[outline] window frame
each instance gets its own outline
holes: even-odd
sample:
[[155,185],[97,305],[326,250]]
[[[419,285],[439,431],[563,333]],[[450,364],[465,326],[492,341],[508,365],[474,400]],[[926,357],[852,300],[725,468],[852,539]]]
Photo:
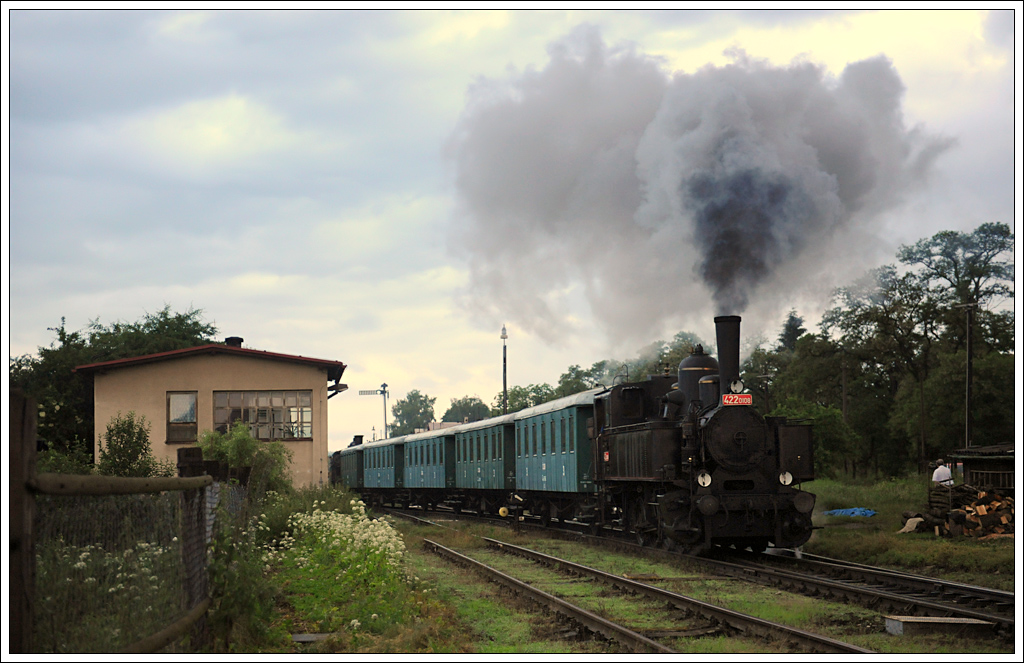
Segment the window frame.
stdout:
[[[198,435],[198,391],[175,390],[166,392],[166,423],[165,444],[196,444]],[[172,399],[176,396],[191,396],[191,406],[192,421],[172,421]]]

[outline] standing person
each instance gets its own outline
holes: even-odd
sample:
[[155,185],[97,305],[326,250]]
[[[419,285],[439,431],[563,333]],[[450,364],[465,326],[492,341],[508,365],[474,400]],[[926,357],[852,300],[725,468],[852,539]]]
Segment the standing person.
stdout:
[[951,486],[954,484],[949,467],[945,465],[944,460],[940,458],[936,462],[936,468],[933,473],[932,478],[933,485]]

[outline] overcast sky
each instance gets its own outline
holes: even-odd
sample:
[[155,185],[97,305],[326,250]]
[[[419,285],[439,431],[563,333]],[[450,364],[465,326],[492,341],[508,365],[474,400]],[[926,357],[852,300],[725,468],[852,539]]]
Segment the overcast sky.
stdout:
[[508,326],[508,385],[555,382],[569,365],[635,357],[640,347],[685,329],[711,341],[714,314],[741,313],[744,337],[774,340],[791,307],[814,324],[832,289],[893,258],[897,247],[945,230],[971,231],[983,222],[1015,222],[1015,60],[1020,65],[1013,12],[563,11],[427,12],[29,11],[14,5],[4,16],[8,154],[9,348],[13,357],[52,343],[52,327],[139,320],[146,312],[200,308],[222,337],[240,335],[250,348],[344,361],[349,391],[330,400],[330,450],[383,427],[383,399],[357,393],[388,383],[391,404],[414,388],[436,398],[437,420],[454,398],[475,394],[490,405],[502,385],[502,323]]

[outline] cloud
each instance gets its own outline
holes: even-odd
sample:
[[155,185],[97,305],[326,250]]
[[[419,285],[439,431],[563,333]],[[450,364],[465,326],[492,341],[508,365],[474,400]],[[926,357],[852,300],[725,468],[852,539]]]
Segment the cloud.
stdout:
[[171,171],[180,176],[209,178],[225,171],[251,167],[254,162],[262,162],[263,167],[273,167],[269,158],[297,149],[313,150],[317,140],[312,133],[291,130],[284,119],[270,108],[250,98],[236,93],[219,97],[184,103],[173,108],[140,115],[119,124],[117,131],[124,143],[137,146],[146,159],[159,168]]

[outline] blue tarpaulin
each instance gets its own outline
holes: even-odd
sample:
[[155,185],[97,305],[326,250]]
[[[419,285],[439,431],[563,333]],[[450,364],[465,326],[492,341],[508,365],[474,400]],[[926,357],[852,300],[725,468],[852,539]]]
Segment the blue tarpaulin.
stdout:
[[823,515],[836,516],[860,516],[869,517],[874,515],[877,513],[873,510],[862,508],[850,508],[848,509],[840,509],[825,511]]

